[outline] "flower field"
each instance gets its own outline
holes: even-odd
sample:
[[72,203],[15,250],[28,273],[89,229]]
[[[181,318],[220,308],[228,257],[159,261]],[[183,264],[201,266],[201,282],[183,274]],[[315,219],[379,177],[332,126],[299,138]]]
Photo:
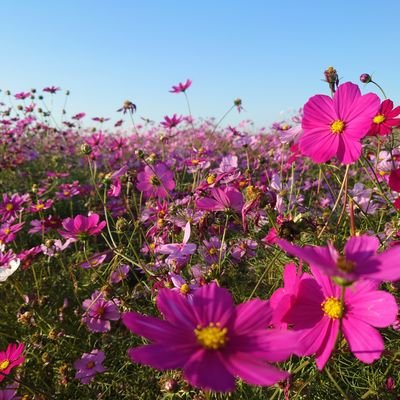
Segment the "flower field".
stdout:
[[54,96],[68,97],[70,93],[53,86],[19,93],[1,92],[0,115],[0,399],[198,399],[400,399],[400,219],[400,107],[396,107],[370,75],[362,74],[358,83],[341,82],[331,66],[325,71],[326,93],[307,98],[298,113],[265,128],[256,128],[248,119],[235,126],[225,126],[225,115],[246,110],[238,98],[220,119],[202,120],[190,114],[190,79],[172,86],[170,96],[181,96],[184,113],[167,116],[159,123],[139,118],[137,105],[127,99],[119,110],[122,119],[114,121],[81,113],[57,119],[51,106]]

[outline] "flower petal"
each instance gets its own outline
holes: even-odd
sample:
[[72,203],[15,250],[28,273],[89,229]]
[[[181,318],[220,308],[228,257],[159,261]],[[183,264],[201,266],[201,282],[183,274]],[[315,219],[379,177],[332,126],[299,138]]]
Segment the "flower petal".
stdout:
[[361,361],[365,363],[371,363],[376,360],[379,359],[384,349],[384,342],[379,332],[374,328],[368,324],[360,320],[344,316],[342,324],[343,334],[348,342],[351,350],[356,357]]
[[229,392],[235,390],[235,380],[233,375],[228,370],[221,359],[218,351],[214,351],[198,350],[186,364],[184,367],[184,376],[189,382],[193,386],[206,390],[210,390],[218,392]]

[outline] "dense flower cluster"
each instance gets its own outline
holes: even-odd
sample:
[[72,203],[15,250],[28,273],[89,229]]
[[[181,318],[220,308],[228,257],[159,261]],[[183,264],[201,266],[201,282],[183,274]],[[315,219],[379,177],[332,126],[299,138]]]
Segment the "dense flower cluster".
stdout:
[[[54,392],[66,399],[104,393],[111,398],[138,398],[147,380],[154,391],[178,392],[181,399],[203,391],[224,392],[244,390],[245,384],[236,385],[236,377],[252,387],[255,398],[283,390],[283,396],[302,387],[301,372],[320,373],[320,380],[331,379],[325,372],[348,365],[370,364],[384,357],[385,373],[387,365],[398,361],[400,254],[400,226],[397,219],[400,206],[400,149],[398,145],[399,107],[373,93],[362,94],[356,83],[341,83],[333,66],[324,71],[332,96],[314,95],[297,114],[258,130],[247,120],[224,129],[216,120],[197,120],[191,115],[172,114],[156,124],[148,119],[139,124],[132,119],[137,106],[128,100],[119,110],[123,119],[111,124],[131,128],[107,130],[108,117],[87,118],[97,124],[85,127],[85,112],[77,113],[55,128],[51,125],[48,114],[37,106],[35,90],[13,94],[12,100],[24,105],[17,116],[0,103],[0,283],[2,292],[1,340],[12,338],[22,344],[3,343],[0,364],[0,398],[15,398],[29,389],[49,398]],[[396,376],[376,376],[372,388],[385,386],[388,392],[396,389]],[[183,95],[189,106],[188,91],[192,83],[190,79],[171,88],[170,93]],[[141,378],[141,363],[161,371]],[[48,85],[40,96],[56,96],[62,90]],[[235,99],[232,111],[244,111],[241,100]],[[370,76],[363,73],[362,82],[374,84]],[[35,370],[42,372],[42,381],[35,380]],[[357,387],[357,398],[363,397]]]

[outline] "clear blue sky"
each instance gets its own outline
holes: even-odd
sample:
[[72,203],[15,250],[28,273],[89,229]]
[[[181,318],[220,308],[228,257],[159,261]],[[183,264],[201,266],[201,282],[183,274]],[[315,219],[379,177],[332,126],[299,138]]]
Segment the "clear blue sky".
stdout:
[[395,102],[400,102],[399,31],[400,1],[322,1],[216,0],[188,1],[167,0],[127,1],[84,0],[58,1],[41,0],[37,1],[2,1],[0,32],[2,51],[0,66],[0,88],[15,92],[54,85],[71,90],[68,108],[69,113],[84,111],[90,116],[120,117],[115,112],[126,98],[138,105],[138,115],[160,120],[164,115],[186,114],[185,97],[168,93],[171,86],[190,78],[194,83],[188,92],[194,116],[221,116],[238,96],[242,99],[246,112],[239,115],[235,112],[225,123],[234,123],[248,117],[263,126],[280,119],[280,111],[299,108],[311,95],[329,91],[322,80],[324,68],[334,65],[343,81],[357,81],[361,72],[371,72]]

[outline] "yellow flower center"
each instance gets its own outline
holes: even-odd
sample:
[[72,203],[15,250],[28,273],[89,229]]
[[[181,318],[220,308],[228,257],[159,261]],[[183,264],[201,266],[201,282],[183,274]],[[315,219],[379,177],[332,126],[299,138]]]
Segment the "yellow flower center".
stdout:
[[180,288],[180,293],[185,295],[189,293],[190,292],[190,288],[188,284],[184,283],[186,284],[183,284]]
[[44,204],[40,204],[40,203],[36,205],[36,209],[38,210],[42,210],[44,208]]
[[215,255],[217,252],[217,250],[213,247],[209,249],[208,252],[210,255]]
[[92,361],[89,361],[86,366],[88,369],[92,369],[95,365],[96,364]]
[[373,118],[373,122],[376,124],[380,124],[384,122],[386,118],[385,117],[383,114],[379,114],[377,115]]
[[342,317],[343,315],[343,306],[342,302],[338,299],[334,297],[329,297],[325,299],[325,300],[321,305],[323,311],[325,315],[332,319],[338,319]]
[[211,174],[209,175],[208,175],[206,179],[207,183],[207,184],[211,185],[211,184],[215,183],[216,179],[216,175],[215,174]]
[[7,360],[3,360],[0,364],[0,371],[2,371],[6,369],[10,364],[10,361],[6,359]]
[[5,207],[6,211],[10,211],[14,209],[12,208],[14,208],[12,203],[8,203]]
[[220,323],[215,323],[217,324],[211,323],[206,327],[203,328],[199,325],[194,331],[198,342],[205,348],[211,350],[216,350],[224,346],[228,340],[227,335],[227,328],[221,328]]
[[343,132],[345,128],[345,122],[341,120],[336,120],[332,122],[330,126],[331,132],[335,134],[339,134]]
[[11,233],[11,229],[9,228],[5,228],[3,232],[7,235]]
[[339,256],[336,263],[337,268],[341,271],[348,273],[353,271],[356,265],[357,264],[353,261],[347,260],[346,259],[343,255],[339,255]]
[[71,192],[67,190],[66,190],[64,191],[63,192],[64,197],[65,196],[69,196]]
[[193,159],[192,161],[191,159],[191,164],[195,166],[199,164],[200,162],[201,161],[197,159]]

